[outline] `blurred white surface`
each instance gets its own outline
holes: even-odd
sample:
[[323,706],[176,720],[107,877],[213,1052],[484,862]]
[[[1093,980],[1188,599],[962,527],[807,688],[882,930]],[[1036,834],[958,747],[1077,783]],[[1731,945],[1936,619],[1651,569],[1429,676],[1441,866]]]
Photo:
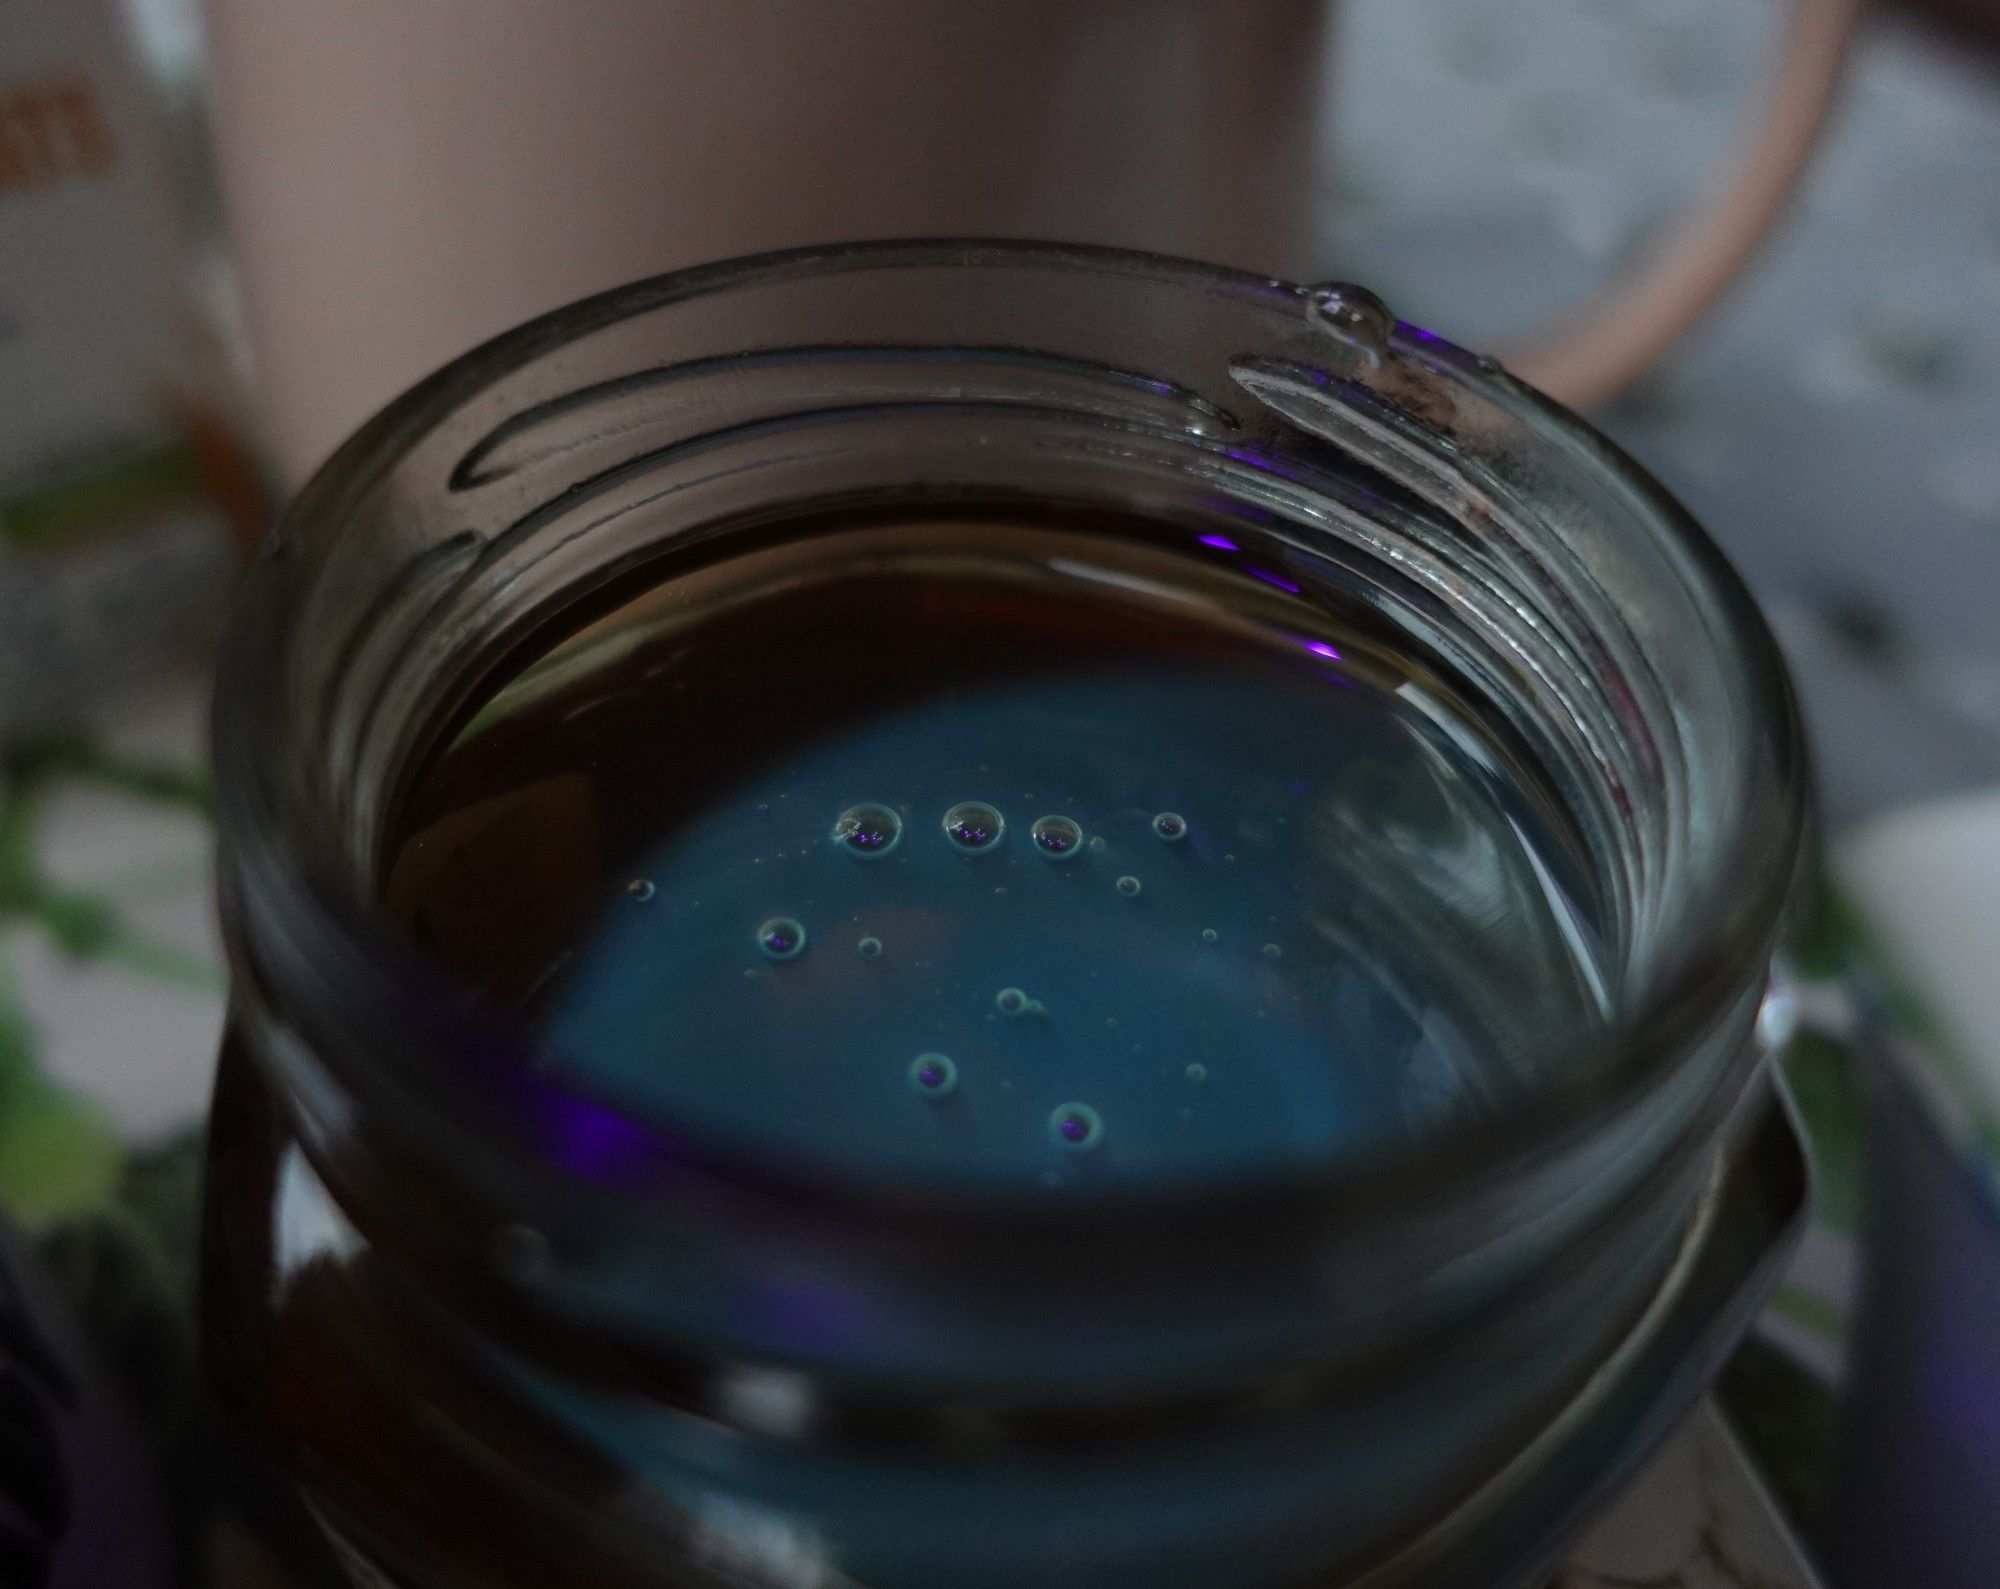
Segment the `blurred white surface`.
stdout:
[[1934,1077],[1916,1076],[1951,1136],[1982,1138],[2000,1121],[2000,975],[1996,975],[1995,946],[2000,944],[2000,792],[1957,796],[1900,811],[1864,827],[1844,844],[1836,861],[1840,878],[1875,929],[1899,979],[1946,1030],[1946,1051],[1922,1056],[1940,1072]]

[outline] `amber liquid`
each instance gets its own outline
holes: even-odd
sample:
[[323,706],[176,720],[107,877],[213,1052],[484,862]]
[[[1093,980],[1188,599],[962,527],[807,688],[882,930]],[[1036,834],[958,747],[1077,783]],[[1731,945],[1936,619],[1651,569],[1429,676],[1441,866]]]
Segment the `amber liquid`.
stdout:
[[1117,533],[1117,522],[1057,525],[973,519],[844,525],[739,558],[640,596],[533,664],[467,728],[421,783],[390,877],[386,907],[454,975],[530,1026],[556,1073],[601,1102],[865,1173],[1023,1186],[1246,1171],[1375,1151],[1506,1099],[1548,1050],[1548,1027],[1591,1017],[1594,941],[1562,832],[1502,744],[1442,683],[1388,647],[1359,614],[1313,607],[1201,542],[1176,556]]
[[[418,777],[385,868],[383,913],[446,983],[524,1032],[550,1085],[615,1114],[795,1159],[832,1174],[1047,1200],[1314,1169],[1401,1149],[1524,1095],[1573,1049],[1550,1038],[1603,1018],[1603,962],[1579,842],[1513,736],[1342,589],[1316,588],[1245,535],[1098,514],[861,515],[776,527],[737,551],[604,599],[590,624],[529,649]],[[595,1401],[525,1363],[483,1378],[340,1225],[247,1065],[229,1064],[218,1111],[214,1308],[239,1391],[306,1474],[326,1514],[412,1584],[490,1587],[787,1581],[733,1551],[806,1538],[869,1589],[1020,1589],[1119,1483],[1116,1463],[1021,1470],[999,1490],[976,1462],[948,1504],[988,1518],[974,1552],[900,1487],[959,1484],[959,1470],[769,1448],[693,1419],[668,1436],[654,1409]],[[1302,1464],[1274,1464],[1244,1496],[1219,1469],[1195,1485],[1219,1516],[1202,1548],[1072,1562],[1059,1581],[1077,1585],[1263,1583],[1277,1558],[1229,1544],[1232,1514],[1310,1518],[1329,1480]],[[602,1518],[650,1494],[667,1510],[759,1522],[713,1572],[648,1558]],[[1324,1559],[1308,1523],[1291,1523],[1299,1564]],[[563,1167],[590,1176],[592,1144],[577,1141]]]

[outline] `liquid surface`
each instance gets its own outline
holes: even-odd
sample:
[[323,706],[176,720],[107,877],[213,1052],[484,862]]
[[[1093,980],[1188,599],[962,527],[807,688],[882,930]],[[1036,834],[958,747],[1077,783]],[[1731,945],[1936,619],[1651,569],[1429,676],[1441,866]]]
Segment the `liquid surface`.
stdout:
[[1603,1010],[1599,954],[1573,843],[1524,769],[1449,691],[1332,598],[1280,588],[1217,535],[1167,550],[1147,526],[974,519],[840,525],[715,564],[639,595],[535,664],[487,706],[420,782],[388,877],[388,907],[454,974],[531,1025],[559,1075],[608,1104],[861,1173],[1050,1192],[1117,1179],[1265,1173],[1376,1153],[1527,1093]]

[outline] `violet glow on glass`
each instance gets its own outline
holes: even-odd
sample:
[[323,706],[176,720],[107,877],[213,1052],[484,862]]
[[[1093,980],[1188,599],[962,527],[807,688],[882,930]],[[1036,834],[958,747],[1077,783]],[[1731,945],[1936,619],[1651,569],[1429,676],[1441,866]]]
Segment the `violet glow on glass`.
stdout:
[[1296,583],[1272,572],[1254,567],[1247,567],[1243,571],[1266,583],[1295,595],[1300,594],[1303,587]]
[[833,1287],[808,1281],[795,1281],[786,1283],[765,1283],[753,1293],[747,1305],[759,1333],[781,1343],[804,1349],[834,1347],[854,1338],[861,1313],[849,1295]]
[[1246,447],[1232,447],[1225,450],[1232,460],[1264,473],[1295,483],[1303,483],[1309,478],[1302,469],[1259,449]]
[[1211,533],[1198,536],[1199,544],[1216,549],[1233,552],[1241,550],[1239,544],[1225,536]]
[[1205,507],[1221,514],[1259,525],[1270,525],[1276,521],[1276,515],[1266,509],[1253,504],[1219,494],[1205,494],[1202,500]]
[[486,1044],[468,1044],[454,1048],[456,1062],[478,1075],[481,1088],[487,1091],[511,1126],[558,1168],[585,1180],[630,1187],[657,1181],[685,1170],[690,1160],[684,1146],[660,1131],[603,1104],[575,1094],[540,1069],[549,1056],[532,1054],[515,1044],[498,1038]]
[[1305,648],[1313,654],[1336,661],[1341,660],[1341,653],[1332,645],[1323,641],[1308,641]]
[[551,1158],[566,1170],[582,1178],[604,1183],[624,1183],[675,1157],[665,1142],[644,1126],[610,1108],[549,1088],[537,1101],[538,1123]]

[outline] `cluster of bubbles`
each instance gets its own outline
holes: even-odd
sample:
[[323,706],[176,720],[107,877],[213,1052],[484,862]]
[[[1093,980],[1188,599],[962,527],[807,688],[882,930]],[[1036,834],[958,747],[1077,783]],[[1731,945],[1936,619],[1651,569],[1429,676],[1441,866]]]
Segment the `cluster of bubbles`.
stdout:
[[[894,808],[878,802],[861,802],[844,809],[836,819],[830,836],[846,852],[863,859],[880,859],[896,850],[903,836],[904,820]],[[953,805],[945,814],[941,825],[948,841],[963,854],[979,854],[995,849],[1007,831],[1004,815],[989,802],[970,800]],[[1084,849],[1101,850],[1106,846],[1102,835],[1086,838],[1080,824],[1068,815],[1052,814],[1037,818],[1030,827],[1030,838],[1038,854],[1055,861],[1071,859]],[[758,928],[758,942],[766,956],[777,961],[795,958],[805,947],[805,928],[793,918],[776,916]],[[1150,828],[1163,843],[1179,843],[1187,837],[1191,827],[1184,815],[1168,810],[1153,815]],[[1004,1013],[1015,1014],[1040,1010],[1019,989],[1003,990],[999,1002]],[[1144,891],[1140,878],[1126,873],[1116,878],[1113,887],[1122,896],[1135,899]],[[627,884],[627,894],[643,902],[654,897],[655,884],[637,877]],[[856,947],[862,958],[878,958],[884,951],[880,938],[863,936]],[[1283,951],[1273,942],[1262,947],[1265,958],[1277,959]],[[1218,931],[1209,927],[1200,933],[1203,943],[1217,943]],[[1019,995],[1019,1008],[1013,1007],[1009,995]]]
[[[1080,1152],[1096,1148],[1102,1141],[1106,1132],[1102,1118],[1089,1104],[1069,1102],[1057,1106],[1048,1117],[1048,1133],[1053,1143],[1066,1150]],[[959,1086],[960,1074],[957,1064],[947,1055],[933,1051],[921,1054],[911,1061],[906,1073],[911,1088],[921,1097],[934,1102],[950,1097]]]
[[[872,861],[896,851],[903,837],[904,821],[892,807],[876,802],[862,802],[841,811],[832,828],[832,840],[851,855]],[[963,854],[981,854],[995,849],[1007,831],[1004,815],[990,803],[974,800],[958,803],[945,813],[941,826],[949,842]],[[1028,830],[1035,851],[1051,861],[1070,860],[1085,849],[1102,850],[1106,841],[1100,836],[1086,837],[1080,824],[1071,817],[1054,814],[1038,817]],[[1046,1124],[1051,1141],[1065,1151],[1080,1152],[1097,1147],[1106,1132],[1101,1115],[1087,1103],[1068,1102],[1053,1109]],[[953,1094],[961,1081],[957,1063],[941,1052],[925,1052],[912,1060],[906,1073],[911,1088],[921,1097],[937,1102]],[[755,938],[764,956],[777,962],[796,958],[806,948],[806,927],[794,917],[776,916],[760,924]],[[1009,986],[995,994],[995,1008],[1010,1019],[1042,1013],[1044,1006],[1020,988]],[[1175,811],[1161,811],[1150,820],[1153,834],[1164,843],[1181,842],[1189,832],[1188,820]],[[881,938],[866,934],[855,945],[860,957],[874,960],[885,952]],[[1144,889],[1138,878],[1127,873],[1114,880],[1115,891],[1128,898],[1138,897]],[[643,878],[628,883],[627,893],[641,902],[655,896],[654,884]],[[1208,1067],[1195,1062],[1184,1070],[1190,1082],[1206,1082]],[[1209,927],[1200,933],[1204,943],[1218,942],[1218,931]],[[1263,954],[1274,959],[1281,952],[1276,944],[1265,944]]]
[[[862,859],[879,859],[895,850],[903,837],[903,819],[892,807],[874,802],[861,802],[842,811],[831,830],[835,843]],[[958,802],[945,815],[942,826],[950,842],[963,853],[976,854],[991,850],[1001,842],[1007,826],[1002,812],[985,801]],[[1069,816],[1050,814],[1036,819],[1029,830],[1036,851],[1052,861],[1072,858],[1084,848],[1102,849],[1105,842],[1100,835],[1086,839],[1079,823]],[[779,962],[796,958],[806,947],[806,928],[793,917],[772,917],[757,928],[757,943],[766,957]],[[1153,833],[1165,843],[1181,842],[1189,832],[1188,820],[1175,811],[1161,811],[1150,820]],[[1000,1011],[1011,1016],[1042,1012],[1042,1006],[1017,988],[1006,988],[995,999]],[[625,885],[628,896],[642,903],[655,898],[656,886],[650,879],[633,878]],[[1135,898],[1144,892],[1140,878],[1126,873],[1116,878],[1113,886],[1122,897]],[[881,938],[866,934],[857,941],[857,953],[864,959],[877,959],[885,952]],[[1279,944],[1269,941],[1261,946],[1262,957],[1276,961],[1284,952]],[[1200,938],[1206,945],[1219,942],[1219,932],[1213,927],[1201,929]]]
[[[832,826],[833,842],[857,857],[876,860],[896,850],[903,835],[903,819],[892,807],[876,802],[861,802],[842,811]],[[964,854],[989,852],[1001,843],[1006,830],[1005,818],[996,806],[984,801],[970,800],[953,805],[945,814],[941,825],[949,841]],[[1086,845],[1081,824],[1069,816],[1051,814],[1036,819],[1029,832],[1037,851],[1049,859],[1069,859]],[[1188,820],[1177,812],[1163,811],[1151,818],[1151,830],[1164,842],[1179,842],[1189,833]],[[1101,836],[1088,839],[1090,849],[1104,848]]]

